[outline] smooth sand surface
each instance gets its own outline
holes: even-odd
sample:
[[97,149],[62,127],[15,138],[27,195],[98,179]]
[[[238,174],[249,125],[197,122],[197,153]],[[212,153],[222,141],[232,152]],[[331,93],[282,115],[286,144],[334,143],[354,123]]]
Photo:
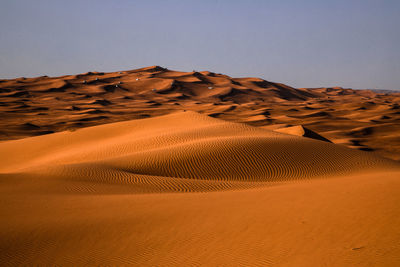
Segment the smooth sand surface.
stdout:
[[16,140],[0,142],[0,252],[0,265],[5,266],[203,266],[396,266],[400,264],[400,164],[396,161],[381,157],[377,153],[361,151],[321,140],[304,137],[304,129],[292,129],[290,134],[214,118],[192,111],[175,111],[169,115],[112,123]]

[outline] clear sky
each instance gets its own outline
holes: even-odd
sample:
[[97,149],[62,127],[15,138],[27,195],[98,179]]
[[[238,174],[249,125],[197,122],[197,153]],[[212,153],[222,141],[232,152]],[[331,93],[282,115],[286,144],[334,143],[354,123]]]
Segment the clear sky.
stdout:
[[6,78],[74,74],[90,71],[115,71],[132,69],[153,65],[158,65],[183,71],[208,70],[236,77],[253,76],[298,87],[341,86],[355,88],[371,88],[400,89],[400,1],[396,0],[201,0],[192,1],[146,0],[141,1],[115,0],[78,0],[0,0],[0,78]]

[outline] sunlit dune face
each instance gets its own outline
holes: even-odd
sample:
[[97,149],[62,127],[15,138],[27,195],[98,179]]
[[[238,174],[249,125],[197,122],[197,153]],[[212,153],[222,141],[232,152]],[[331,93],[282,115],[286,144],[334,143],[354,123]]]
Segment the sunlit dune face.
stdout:
[[276,125],[304,127],[336,143],[360,150],[371,151],[392,159],[399,159],[400,141],[399,116],[400,94],[378,94],[368,90],[355,90],[336,87],[332,88],[296,89],[282,84],[269,82],[258,78],[235,78],[206,71],[198,72],[182,72],[169,70],[156,66],[136,70],[108,73],[90,72],[82,74],[58,77],[43,77],[8,80],[0,80],[0,111],[3,115],[0,124],[0,139],[7,140],[45,134],[113,122],[158,116],[184,110],[189,110],[230,121],[243,122],[253,126],[272,127]]

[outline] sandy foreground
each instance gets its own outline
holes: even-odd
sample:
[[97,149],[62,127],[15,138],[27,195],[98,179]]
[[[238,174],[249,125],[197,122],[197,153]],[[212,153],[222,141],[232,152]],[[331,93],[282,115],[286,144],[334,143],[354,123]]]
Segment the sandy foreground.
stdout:
[[400,266],[400,166],[398,162],[380,156],[376,153],[357,150],[325,141],[295,135],[300,129],[292,129],[287,133],[219,119],[192,111],[176,111],[167,115],[100,125],[28,138],[0,142],[0,252],[0,265],[5,266],[119,266],[124,265],[147,266]]

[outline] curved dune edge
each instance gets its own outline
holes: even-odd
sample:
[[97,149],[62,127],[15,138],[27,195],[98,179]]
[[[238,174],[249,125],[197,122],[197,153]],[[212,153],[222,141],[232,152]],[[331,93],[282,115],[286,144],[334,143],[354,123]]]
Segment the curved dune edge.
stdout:
[[[0,143],[3,158],[0,162],[0,172],[5,176],[16,176],[23,180],[39,180],[55,182],[59,179],[67,190],[87,192],[99,190],[101,183],[127,187],[124,192],[140,193],[169,192],[199,192],[251,188],[279,183],[306,179],[343,176],[351,174],[400,168],[396,162],[382,158],[372,153],[358,151],[321,141],[275,132],[238,123],[229,122],[213,118],[193,112],[179,112],[173,114],[146,119],[121,122],[86,128],[71,132],[64,132]],[[79,189],[78,182],[87,183]]]
[[0,80],[0,141],[11,140],[88,127],[108,123],[159,116],[185,110],[189,110],[230,121],[240,122],[260,127],[294,126],[304,128],[305,132],[288,129],[293,133],[323,140],[327,139],[334,143],[364,151],[373,151],[381,156],[400,161],[400,93],[378,90],[354,90],[337,87],[323,88],[294,88],[283,84],[271,82],[258,78],[235,78],[222,74],[205,71],[186,72],[171,70],[156,65],[140,69],[105,73],[101,72],[93,72],[55,77],[20,78],[8,80]]

